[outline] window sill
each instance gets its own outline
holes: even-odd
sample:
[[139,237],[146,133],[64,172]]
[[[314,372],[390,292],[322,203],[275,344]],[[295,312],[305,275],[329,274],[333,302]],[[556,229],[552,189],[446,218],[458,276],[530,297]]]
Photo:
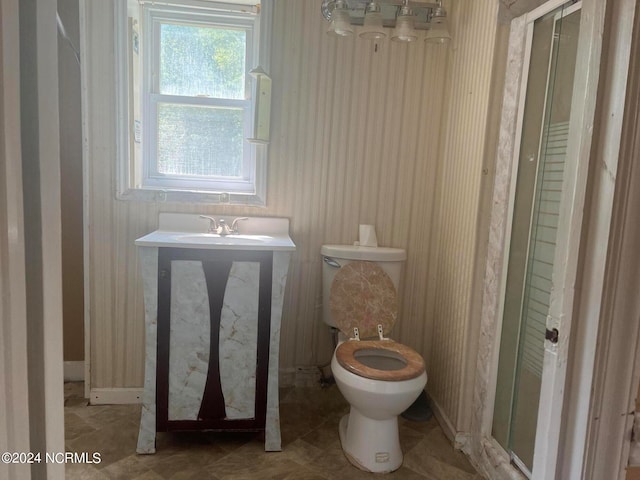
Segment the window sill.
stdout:
[[232,205],[241,205],[261,207],[266,207],[266,199],[264,195],[252,194],[227,193],[198,191],[178,190],[149,189],[129,189],[122,191],[117,191],[116,200],[167,203],[219,204]]

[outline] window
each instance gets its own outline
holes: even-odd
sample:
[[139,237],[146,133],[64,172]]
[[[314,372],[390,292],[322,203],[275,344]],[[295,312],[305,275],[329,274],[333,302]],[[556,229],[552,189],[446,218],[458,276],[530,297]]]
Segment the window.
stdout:
[[256,106],[254,99],[265,97],[256,93],[259,83],[250,73],[264,58],[265,33],[260,31],[261,16],[258,7],[189,0],[165,2],[161,1],[128,0],[127,25],[125,29],[126,75],[126,114],[128,131],[119,138],[127,142],[126,148],[120,147],[119,196],[128,198],[264,204],[266,176],[266,144],[247,140],[255,137],[255,118],[259,117],[257,110],[263,108],[268,112],[269,106]]

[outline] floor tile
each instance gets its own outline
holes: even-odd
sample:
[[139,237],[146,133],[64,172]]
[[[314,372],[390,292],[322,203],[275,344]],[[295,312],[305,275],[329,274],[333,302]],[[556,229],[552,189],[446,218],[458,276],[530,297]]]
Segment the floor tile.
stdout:
[[[327,387],[288,387],[280,390],[281,420],[283,452],[264,452],[264,433],[203,432],[158,433],[156,445],[157,454],[139,455],[135,453],[141,409],[140,405],[87,406],[82,383],[67,383],[65,387],[65,406],[66,444],[68,451],[101,453],[102,462],[96,465],[78,464],[67,466],[67,480],[180,480],[185,479],[210,480],[347,480],[372,479],[372,474],[358,469],[349,463],[341,448],[338,432],[338,424],[341,417],[349,412],[349,407],[335,385]],[[384,475],[385,480],[481,480],[462,452],[455,451],[434,419],[418,423],[399,418],[399,429],[402,449],[405,455],[403,465],[397,471]]]
[[[456,459],[453,463],[448,463],[435,455],[439,453],[429,449],[432,444],[428,439],[424,439],[411,450],[405,453],[403,465],[431,480],[475,480],[475,470],[472,474],[469,470],[473,470],[470,464],[464,465],[464,468],[459,468],[463,463],[462,459]],[[452,449],[452,453],[460,453]]]
[[108,476],[92,465],[84,464],[67,464],[65,467],[65,480],[109,480]]

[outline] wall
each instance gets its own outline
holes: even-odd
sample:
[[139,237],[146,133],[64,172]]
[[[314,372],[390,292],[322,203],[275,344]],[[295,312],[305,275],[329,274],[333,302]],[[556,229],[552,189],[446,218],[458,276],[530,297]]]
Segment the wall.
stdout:
[[[82,145],[80,83],[80,67],[70,45],[58,35],[59,84],[60,148],[61,188],[64,193],[62,197],[62,251],[63,273],[62,284],[63,304],[64,361],[84,361],[84,324],[82,215],[83,199],[82,174]],[[79,13],[77,0],[57,0],[58,11],[69,37],[75,46],[79,46]]]
[[[327,26],[315,1],[276,0],[271,74],[274,82],[267,208],[256,208],[115,201],[115,162],[113,38],[113,2],[85,2],[87,51],[86,70],[87,151],[89,186],[89,236],[92,388],[141,387],[143,376],[143,315],[141,282],[134,240],[156,228],[158,211],[171,211],[239,215],[285,216],[291,218],[291,234],[298,247],[292,263],[282,328],[281,366],[285,369],[328,362],[333,351],[328,330],[321,322],[321,267],[319,252],[322,243],[351,243],[356,239],[359,222],[377,225],[379,244],[407,248],[408,258],[403,279],[400,322],[393,337],[417,349],[428,361],[431,352],[430,293],[443,278],[433,277],[436,185],[440,168],[439,143],[442,120],[447,49],[422,43],[401,46],[385,39],[376,52],[372,44],[357,38],[334,40],[324,33]],[[476,158],[477,141],[464,151],[454,148],[461,138],[476,134],[475,115],[446,138],[445,158],[464,172],[445,168],[449,188],[457,184],[457,174],[476,180],[476,170],[467,171],[461,156]],[[451,126],[468,112],[453,100],[457,94],[467,97],[476,73],[455,78],[463,83],[447,96],[455,112],[448,122]],[[456,56],[455,67],[447,73],[452,79],[477,51],[465,46],[465,57]],[[446,295],[439,291],[440,330],[447,323],[443,303],[451,300],[454,291]],[[468,189],[473,198],[474,186],[462,183],[450,192],[453,197]],[[474,224],[473,204],[463,208],[466,222]],[[483,56],[472,63],[472,68],[482,66]],[[485,93],[484,82],[472,98]],[[440,363],[447,354],[439,349],[437,358]],[[430,378],[448,375],[434,370]],[[470,14],[459,6],[455,15]],[[438,260],[440,274],[447,265]]]
[[[432,348],[429,364],[429,392],[440,420],[449,427],[444,430],[451,435],[461,431],[469,431],[473,377],[479,332],[479,306],[474,293],[477,255],[483,256],[486,246],[486,233],[483,226],[487,212],[480,217],[484,188],[492,188],[491,181],[486,181],[491,169],[484,166],[490,118],[500,106],[500,101],[490,104],[495,57],[498,3],[490,0],[452,3],[450,10],[452,41],[451,58],[448,66],[447,85],[441,146],[441,171],[438,184],[438,199],[439,213],[434,230],[438,235],[432,251],[434,264],[428,286],[433,288],[434,308],[433,313]],[[495,163],[490,156],[487,161],[491,168]]]

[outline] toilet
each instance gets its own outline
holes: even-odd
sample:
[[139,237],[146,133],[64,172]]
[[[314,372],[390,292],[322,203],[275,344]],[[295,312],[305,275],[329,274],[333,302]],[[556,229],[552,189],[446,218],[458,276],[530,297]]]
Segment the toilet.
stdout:
[[339,435],[344,453],[352,464],[364,471],[386,473],[396,470],[402,465],[403,455],[400,447],[397,417],[415,401],[426,385],[427,377],[422,357],[414,350],[387,337],[397,319],[398,301],[397,292],[402,266],[406,257],[406,251],[397,248],[341,245],[324,245],[321,249],[323,260],[323,321],[339,330],[339,340],[331,362],[331,369],[338,388],[350,405],[350,412],[339,422]]

